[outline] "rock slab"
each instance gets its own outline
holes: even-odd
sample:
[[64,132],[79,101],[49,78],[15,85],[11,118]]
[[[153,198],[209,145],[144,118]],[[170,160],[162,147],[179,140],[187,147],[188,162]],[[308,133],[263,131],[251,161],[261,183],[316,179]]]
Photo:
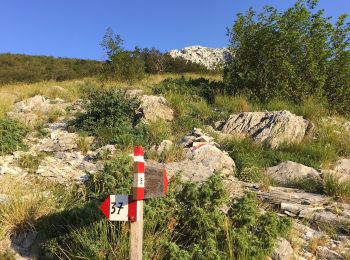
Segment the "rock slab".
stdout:
[[245,112],[237,114],[232,114],[229,118],[218,130],[220,130],[225,134],[229,134],[239,136],[248,136],[260,143],[264,142],[271,146],[271,148],[276,148],[284,143],[300,142],[312,127],[312,124],[307,120],[293,114],[285,110],[284,111],[264,112]]

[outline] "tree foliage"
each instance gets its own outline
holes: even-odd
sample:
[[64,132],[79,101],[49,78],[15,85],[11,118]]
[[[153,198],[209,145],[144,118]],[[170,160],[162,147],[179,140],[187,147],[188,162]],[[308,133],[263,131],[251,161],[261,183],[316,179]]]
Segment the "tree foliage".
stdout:
[[336,24],[332,24],[329,17],[325,17],[324,10],[315,11],[317,1],[307,2],[303,0],[298,0],[294,6],[283,12],[278,12],[274,7],[265,7],[263,13],[257,14],[252,8],[245,14],[239,14],[232,28],[228,30],[232,60],[225,65],[224,79],[230,86],[232,92],[248,94],[255,99],[266,102],[274,98],[288,99],[299,104],[309,96],[327,97],[330,107],[342,112],[350,111],[348,104],[350,97],[350,73],[349,38],[350,26],[346,21],[346,15],[340,16]]

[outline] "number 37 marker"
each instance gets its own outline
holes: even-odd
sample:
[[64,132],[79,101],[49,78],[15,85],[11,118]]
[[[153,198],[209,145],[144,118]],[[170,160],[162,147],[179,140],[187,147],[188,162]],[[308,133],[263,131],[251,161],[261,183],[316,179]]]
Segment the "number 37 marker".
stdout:
[[138,220],[139,212],[140,209],[138,201],[133,201],[131,195],[111,195],[101,204],[100,208],[103,213],[109,220],[114,221],[129,221],[133,222]]

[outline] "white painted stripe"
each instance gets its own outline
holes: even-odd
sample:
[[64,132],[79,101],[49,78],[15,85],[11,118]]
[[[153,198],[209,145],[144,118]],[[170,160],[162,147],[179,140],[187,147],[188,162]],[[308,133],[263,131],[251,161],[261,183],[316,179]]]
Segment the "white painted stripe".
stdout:
[[140,214],[143,212],[141,211],[143,206],[143,201],[141,200],[142,201],[137,201],[137,221],[143,220],[143,214]]
[[134,162],[144,162],[144,156],[134,156]]
[[133,187],[144,188],[145,186],[145,177],[144,173],[134,173],[134,176]]

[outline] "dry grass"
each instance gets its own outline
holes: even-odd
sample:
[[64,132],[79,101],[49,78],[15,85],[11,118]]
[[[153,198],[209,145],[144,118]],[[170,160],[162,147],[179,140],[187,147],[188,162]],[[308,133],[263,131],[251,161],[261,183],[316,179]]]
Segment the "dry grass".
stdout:
[[5,194],[7,198],[4,203],[0,204],[0,240],[6,239],[15,234],[25,230],[33,230],[35,221],[42,216],[47,214],[53,210],[54,206],[52,195],[44,191],[45,186],[41,183],[31,182],[27,181],[23,178],[18,178],[10,176],[2,176],[1,179],[0,194]]
[[144,89],[147,93],[152,86],[159,83],[167,78],[178,78],[182,76],[186,78],[198,78],[202,77],[214,80],[220,80],[222,76],[218,75],[194,74],[193,73],[177,74],[166,73],[166,74],[147,75],[144,79],[132,85],[126,82],[122,82],[114,80],[104,81],[103,82],[97,78],[87,78],[80,80],[71,80],[59,82],[55,81],[44,81],[36,83],[23,83],[9,84],[0,86],[0,119],[5,116],[6,112],[10,111],[14,103],[27,98],[37,95],[43,95],[52,98],[61,98],[67,101],[73,101],[80,97],[81,93],[80,90],[80,86],[86,83],[89,83],[106,88],[137,88]]
[[87,153],[91,148],[91,142],[89,138],[84,136],[79,136],[76,141],[77,147],[78,145],[78,150],[80,150],[85,156]]
[[321,237],[316,237],[312,238],[309,242],[309,246],[310,252],[311,252],[315,255],[316,255],[317,247],[320,246],[324,246],[329,242],[329,238],[328,238],[325,236],[319,236]]

